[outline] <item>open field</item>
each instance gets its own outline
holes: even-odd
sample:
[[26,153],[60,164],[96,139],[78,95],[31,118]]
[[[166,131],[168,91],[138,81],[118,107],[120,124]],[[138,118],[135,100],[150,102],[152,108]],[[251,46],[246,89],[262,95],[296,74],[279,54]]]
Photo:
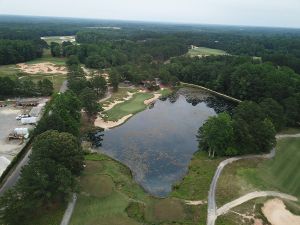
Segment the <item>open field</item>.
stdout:
[[48,36],[44,37],[41,37],[41,39],[45,40],[49,46],[52,43],[50,42],[55,42],[60,44],[65,41],[69,41],[73,43],[74,43],[76,42],[75,37],[75,36]]
[[[53,82],[54,87],[55,91],[59,91],[60,88],[64,80],[66,80],[66,72],[61,73],[59,70],[64,69],[65,63],[65,58],[55,58],[50,55],[49,50],[44,50],[44,57],[40,58],[27,62],[23,64],[24,70],[21,69],[21,66],[15,65],[6,65],[0,66],[0,77],[8,76],[13,79],[22,79],[26,77],[30,77],[36,82],[45,78],[46,78]],[[31,74],[30,70],[34,70],[37,71]],[[55,70],[57,66],[58,71],[56,74]],[[39,66],[41,67],[39,70]],[[40,72],[45,71],[47,72]]]
[[107,225],[111,224],[118,225],[153,224],[199,224],[199,206],[187,206],[180,200],[173,198],[162,199],[157,199],[150,196],[138,185],[134,181],[128,168],[104,155],[93,154],[86,156],[86,168],[80,180],[81,185],[81,189],[72,219],[70,225]]
[[223,55],[227,55],[227,53],[225,51],[217,49],[213,49],[204,47],[196,47],[194,48],[189,50],[189,52],[187,54],[192,57],[199,57],[212,56]]

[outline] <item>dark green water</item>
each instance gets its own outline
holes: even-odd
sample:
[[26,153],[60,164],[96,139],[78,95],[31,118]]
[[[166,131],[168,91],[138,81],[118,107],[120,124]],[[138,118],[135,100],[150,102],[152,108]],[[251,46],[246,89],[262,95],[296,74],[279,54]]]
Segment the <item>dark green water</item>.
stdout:
[[218,112],[227,110],[230,105],[223,100],[213,97],[206,93],[195,89],[180,89],[174,96],[163,101],[159,100],[155,103],[154,107],[137,114],[121,126],[104,132],[102,147],[98,150],[125,164],[132,170],[135,180],[140,184],[150,193],[155,196],[164,197],[170,193],[173,185],[181,179],[186,174],[189,163],[193,155],[198,150],[196,136],[198,130],[209,117],[214,115]]

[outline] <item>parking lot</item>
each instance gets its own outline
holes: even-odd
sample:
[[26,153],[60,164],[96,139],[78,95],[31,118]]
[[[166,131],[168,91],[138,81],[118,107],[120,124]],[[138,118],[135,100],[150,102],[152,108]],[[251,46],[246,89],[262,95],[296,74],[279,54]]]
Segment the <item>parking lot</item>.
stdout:
[[[14,103],[5,107],[0,107],[0,176],[8,165],[9,161],[12,161],[15,156],[19,153],[26,143],[26,141],[20,140],[9,140],[8,138],[10,133],[16,128],[27,128],[31,129],[34,127],[31,125],[22,125],[21,121],[16,119],[17,116],[21,114],[28,114],[33,107],[16,107]],[[43,106],[47,99],[39,99],[40,106]]]

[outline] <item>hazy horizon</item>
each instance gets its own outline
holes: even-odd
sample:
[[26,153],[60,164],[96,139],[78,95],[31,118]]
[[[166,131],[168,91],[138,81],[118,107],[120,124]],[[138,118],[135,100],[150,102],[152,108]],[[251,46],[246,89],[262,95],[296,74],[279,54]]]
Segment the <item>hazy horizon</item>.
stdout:
[[200,0],[181,0],[174,3],[170,0],[161,1],[155,0],[150,1],[142,0],[129,0],[125,1],[117,0],[104,0],[100,1],[94,0],[87,0],[84,2],[74,2],[70,0],[57,0],[45,1],[29,0],[22,2],[15,0],[0,0],[0,14],[5,15],[36,16],[77,18],[86,19],[121,20],[133,21],[150,22],[189,24],[233,25],[242,26],[277,27],[300,28],[300,1],[296,0],[267,0],[263,1],[257,0],[247,0],[243,1],[235,0],[212,0],[208,1]]

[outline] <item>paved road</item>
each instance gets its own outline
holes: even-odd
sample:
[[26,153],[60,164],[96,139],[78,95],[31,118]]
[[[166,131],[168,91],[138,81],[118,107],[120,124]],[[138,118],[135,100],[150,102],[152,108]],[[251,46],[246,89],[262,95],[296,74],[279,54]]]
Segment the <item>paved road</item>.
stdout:
[[220,163],[216,171],[211,184],[210,187],[208,198],[208,208],[207,221],[207,225],[214,225],[217,218],[217,207],[215,198],[216,194],[216,189],[218,180],[225,166],[233,162],[244,159],[261,158],[267,159],[272,158],[275,156],[275,149],[273,149],[269,154],[261,155],[253,155],[237,157],[230,158],[225,160]]
[[268,196],[277,197],[288,200],[293,201],[298,201],[298,199],[296,197],[283,193],[271,191],[258,191],[260,192],[255,192],[249,193],[233,201],[226,204],[218,209],[217,210],[217,216],[219,216],[227,213],[229,210],[250,200],[261,197],[266,197]]
[[20,162],[15,169],[7,179],[3,185],[0,190],[0,196],[6,191],[10,188],[14,186],[17,182],[20,176],[21,171],[22,167],[28,163],[30,154],[31,154],[31,150],[29,150]]

